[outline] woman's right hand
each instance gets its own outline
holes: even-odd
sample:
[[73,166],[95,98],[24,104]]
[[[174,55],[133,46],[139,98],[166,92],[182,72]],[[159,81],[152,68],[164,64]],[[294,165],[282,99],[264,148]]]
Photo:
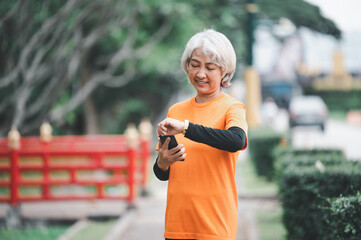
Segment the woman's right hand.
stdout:
[[167,171],[169,167],[177,161],[182,161],[186,158],[185,149],[182,144],[179,144],[178,146],[168,150],[168,146],[170,141],[170,138],[168,138],[164,141],[164,144],[162,144],[159,138],[158,145],[158,151],[159,155],[157,163],[160,169],[164,170],[162,171]]

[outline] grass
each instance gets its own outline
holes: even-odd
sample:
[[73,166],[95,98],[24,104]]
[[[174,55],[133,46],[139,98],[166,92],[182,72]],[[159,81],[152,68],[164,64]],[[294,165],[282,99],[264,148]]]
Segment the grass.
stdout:
[[[259,177],[256,173],[251,161],[247,159],[238,163],[237,170],[237,175],[240,176],[241,180],[243,186],[240,193],[241,195],[257,197],[268,196],[276,196],[278,193],[278,186],[275,182],[269,181],[264,177]],[[260,240],[286,240],[286,231],[282,222],[282,210],[279,206],[275,208],[266,210],[264,209],[254,212],[256,219],[257,223],[258,235]]]
[[52,226],[50,227],[28,227],[20,229],[0,229],[0,239],[5,240],[38,240],[53,240],[58,238],[61,234],[65,232],[68,227],[66,226]]
[[256,212],[256,216],[258,227],[258,231],[259,239],[262,240],[285,240],[286,238],[286,231],[282,223],[282,209],[278,208],[277,209],[267,210],[258,211]]
[[85,240],[83,239],[90,240],[99,240],[104,238],[109,232],[114,225],[116,221],[117,220],[108,220],[110,221],[98,222],[90,222],[87,226],[83,228],[76,234],[70,239],[73,240]]
[[336,120],[346,120],[347,114],[347,112],[335,111],[330,111],[329,114],[329,118]]
[[[47,227],[29,227],[18,229],[0,229],[0,240],[5,240],[55,240],[69,228],[69,226],[49,226]],[[70,240],[99,240],[104,238],[109,232],[114,225],[117,220],[108,220],[110,221],[95,222],[91,222],[74,235]]]
[[264,177],[259,177],[255,172],[255,170],[251,162],[247,159],[238,163],[237,170],[237,175],[241,177],[242,180],[241,180],[243,187],[241,188],[239,193],[242,195],[259,196],[276,196],[278,193],[278,187],[276,183],[269,181]]

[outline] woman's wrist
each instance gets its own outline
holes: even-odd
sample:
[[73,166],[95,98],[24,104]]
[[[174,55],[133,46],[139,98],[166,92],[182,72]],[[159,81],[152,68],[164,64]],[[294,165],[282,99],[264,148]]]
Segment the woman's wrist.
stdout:
[[159,163],[159,159],[158,157],[157,164],[159,168],[160,169],[165,172],[166,171],[168,170],[169,166],[163,166]]
[[183,135],[185,135],[188,129],[189,125],[189,121],[187,120],[184,121],[184,125],[183,132],[182,130]]

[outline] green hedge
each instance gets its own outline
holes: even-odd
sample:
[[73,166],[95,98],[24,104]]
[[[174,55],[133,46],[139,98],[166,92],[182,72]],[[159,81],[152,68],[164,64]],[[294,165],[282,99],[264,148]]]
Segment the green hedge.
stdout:
[[[321,206],[327,206],[327,199],[340,196],[341,194],[346,195],[356,194],[357,191],[361,189],[361,163],[346,162],[344,156],[337,151],[324,155],[319,152],[315,151],[308,155],[308,159],[300,154],[295,153],[296,157],[285,158],[283,161],[294,161],[291,163],[281,162],[278,167],[282,166],[285,168],[280,171],[279,181],[280,197],[284,212],[283,220],[288,233],[288,239],[296,240],[313,239],[315,240],[320,239],[324,240],[335,239],[327,235],[326,222],[322,217],[323,215]],[[316,168],[316,161],[323,162],[323,169]]]
[[318,95],[324,100],[330,111],[335,111],[344,112],[350,110],[360,109],[361,103],[361,89],[351,89],[350,91],[334,90],[319,90],[308,88],[309,89],[305,89],[305,94],[310,95]]
[[274,152],[274,157],[276,160],[275,167],[275,171],[278,179],[284,170],[285,171],[287,167],[291,167],[300,166],[298,167],[306,166],[310,166],[315,165],[317,161],[321,162],[325,166],[337,165],[343,162],[346,162],[346,158],[342,150],[334,149],[311,149],[313,150],[298,149],[279,147]]
[[274,172],[274,162],[275,158],[273,153],[275,149],[279,145],[282,138],[282,135],[268,128],[259,128],[255,129],[249,130],[248,139],[248,147],[250,158],[255,168],[257,175],[265,177],[270,180],[273,176]]
[[323,214],[323,218],[326,223],[326,229],[330,239],[335,239],[342,240],[346,239],[351,240],[357,240],[361,239],[361,193],[351,196],[344,197],[344,196],[330,200],[330,206],[324,208]]
[[328,148],[324,148],[304,149],[297,149],[290,147],[280,147],[274,152],[279,156],[287,155],[290,156],[310,156],[314,157],[327,155],[336,157],[339,156],[344,156],[344,152],[340,149]]

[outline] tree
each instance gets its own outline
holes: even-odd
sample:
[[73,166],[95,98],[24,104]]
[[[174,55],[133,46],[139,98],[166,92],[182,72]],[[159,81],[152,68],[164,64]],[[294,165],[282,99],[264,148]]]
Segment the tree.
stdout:
[[319,7],[316,6],[308,2],[301,0],[286,0],[288,1],[276,0],[271,1],[265,0],[257,0],[261,10],[261,12],[259,17],[268,19],[277,20],[283,17],[288,19],[294,23],[296,27],[305,27],[317,32],[324,34],[331,35],[337,39],[341,39],[341,32],[340,30],[333,21],[323,16],[320,11]]
[[[234,44],[240,64],[244,61],[245,55],[245,0],[200,0],[195,2],[186,0],[58,0],[47,1],[5,0],[0,3],[0,136],[6,134],[12,124],[16,125],[22,134],[33,134],[45,118],[63,134],[67,127],[73,133],[96,132],[99,126],[111,133],[118,132],[131,120],[145,116],[153,117],[160,113],[167,103],[167,99],[187,81],[179,66],[179,61],[184,45],[191,35],[203,29],[212,27],[226,34]],[[330,20],[323,18],[314,6],[301,0],[283,1],[277,0],[278,8],[273,7],[266,1],[260,0],[261,11],[260,16],[274,19],[282,16],[289,17],[298,26],[305,26],[317,31],[337,36],[337,28]],[[296,1],[308,14],[305,21],[300,14],[294,13]],[[327,22],[328,30],[320,26],[319,22]]]
[[116,87],[124,86],[136,76],[136,65],[138,61],[148,55],[152,48],[157,44],[170,32],[174,20],[177,14],[171,11],[165,14],[162,8],[153,13],[153,19],[145,19],[141,14],[148,6],[146,1],[95,0],[39,1],[34,2],[18,0],[2,2],[1,7],[0,34],[1,38],[0,57],[2,64],[1,73],[0,92],[2,97],[0,105],[1,119],[1,132],[7,131],[10,123],[16,125],[25,133],[39,126],[45,118],[53,122],[62,122],[66,115],[74,110],[87,99],[92,92],[101,84]]

